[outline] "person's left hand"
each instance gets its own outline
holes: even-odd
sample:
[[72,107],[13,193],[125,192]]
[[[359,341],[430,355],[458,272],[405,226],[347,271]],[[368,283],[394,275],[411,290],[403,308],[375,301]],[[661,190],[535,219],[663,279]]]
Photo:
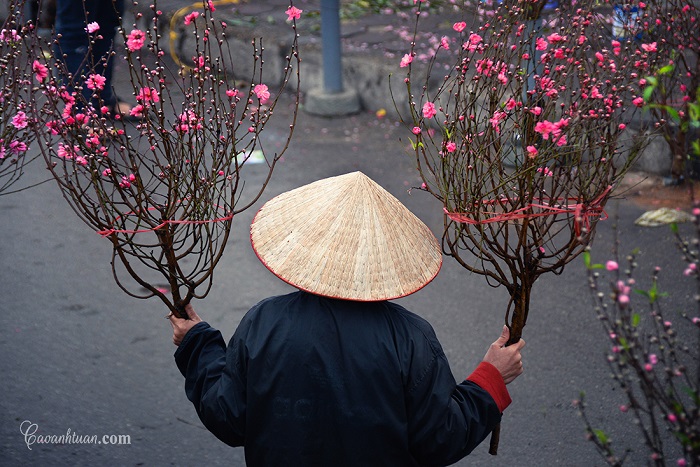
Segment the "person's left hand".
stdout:
[[189,319],[183,319],[179,318],[172,313],[167,316],[173,329],[173,343],[178,347],[187,333],[193,326],[202,321],[202,320],[194,310],[191,304],[186,304],[185,309]]

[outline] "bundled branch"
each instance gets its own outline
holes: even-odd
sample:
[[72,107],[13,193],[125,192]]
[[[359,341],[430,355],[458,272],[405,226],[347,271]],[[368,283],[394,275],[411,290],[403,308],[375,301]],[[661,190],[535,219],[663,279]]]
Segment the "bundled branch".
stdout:
[[[214,269],[223,255],[235,216],[255,203],[264,190],[279,159],[288,147],[296,119],[299,95],[298,54],[295,16],[290,14],[290,41],[281,86],[275,91],[265,83],[262,39],[251,42],[253,76],[238,76],[227,38],[227,24],[216,20],[212,2],[203,2],[200,8],[183,18],[185,30],[194,38],[194,52],[187,66],[176,66],[161,47],[160,12],[153,6],[153,19],[145,30],[139,29],[136,22],[119,30],[127,50],[113,50],[111,59],[126,61],[136,103],[129,116],[120,116],[99,97],[105,79],[92,71],[103,57],[97,57],[76,77],[63,68],[57,77],[45,73],[51,66],[65,67],[61,60],[43,64],[45,72],[36,78],[43,98],[34,100],[32,110],[39,120],[37,128],[44,158],[65,199],[85,223],[112,243],[112,268],[116,282],[127,294],[139,298],[159,297],[175,315],[186,317],[184,306],[193,298],[205,297],[212,285]],[[295,95],[289,132],[280,151],[269,151],[261,137],[284,91],[291,86]],[[246,170],[254,156],[263,176],[249,192],[243,190]],[[136,287],[124,280],[125,273],[141,287]],[[61,37],[49,47],[60,50]],[[101,34],[95,24],[90,37]]]
[[[444,35],[427,66],[425,82],[414,84],[413,77],[420,74],[415,39],[400,65],[408,68],[406,79],[416,165],[424,184],[420,187],[442,202],[446,217],[442,243],[444,252],[469,271],[485,276],[489,285],[506,287],[510,296],[504,319],[510,330],[509,345],[519,340],[528,317],[531,292],[536,281],[543,273],[561,274],[567,264],[584,251],[592,239],[597,221],[605,216],[604,206],[618,182],[630,168],[646,142],[642,128],[634,134],[627,128],[642,104],[634,78],[643,67],[631,58],[638,49],[631,39],[613,45],[607,22],[592,0],[560,6],[545,16],[546,1],[528,2],[505,0],[489,12],[481,11],[470,29],[465,21],[455,23],[450,35]],[[444,53],[455,56],[444,75],[436,65]],[[489,452],[497,454],[499,428],[495,429]],[[472,11],[471,2],[465,2],[465,11]]]

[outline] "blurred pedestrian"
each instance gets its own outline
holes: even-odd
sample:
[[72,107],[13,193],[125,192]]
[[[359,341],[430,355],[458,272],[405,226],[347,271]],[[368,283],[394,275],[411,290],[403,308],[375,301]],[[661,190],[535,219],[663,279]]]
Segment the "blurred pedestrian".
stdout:
[[435,278],[442,264],[440,245],[427,227],[393,196],[359,171],[319,181],[285,193],[264,204],[251,225],[251,241],[256,254],[267,268],[300,291],[263,300],[249,311],[239,325],[227,347],[219,331],[206,324],[187,304],[188,321],[171,315],[176,364],[186,379],[185,391],[203,423],[220,440],[232,446],[244,446],[247,466],[392,466],[449,465],[467,455],[493,430],[511,399],[505,386],[522,373],[521,351],[524,341],[505,347],[509,334],[507,326],[487,351],[485,357],[468,378],[457,384],[434,330],[427,321],[390,300],[414,293]]
[[[128,117],[131,109],[130,105],[119,100],[113,90],[112,82],[114,63],[113,52],[115,35],[123,14],[123,0],[56,0],[55,31],[57,35],[54,51],[55,57],[65,65],[59,68],[70,89],[81,88],[85,102],[91,102],[96,109],[107,107],[112,116]],[[99,99],[92,99],[94,90],[87,87],[84,82],[91,73],[105,77],[103,88],[99,93]]]

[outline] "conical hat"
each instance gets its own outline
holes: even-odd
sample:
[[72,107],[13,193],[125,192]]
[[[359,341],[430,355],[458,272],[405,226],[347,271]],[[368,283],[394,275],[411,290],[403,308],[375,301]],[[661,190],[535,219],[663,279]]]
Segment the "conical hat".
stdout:
[[321,180],[284,193],[267,202],[256,215],[251,226],[251,240],[253,248],[261,261],[271,272],[286,282],[302,290],[328,297],[362,301],[378,301],[402,297],[417,291],[427,284],[437,275],[442,263],[440,246],[430,229],[392,195],[360,171]]

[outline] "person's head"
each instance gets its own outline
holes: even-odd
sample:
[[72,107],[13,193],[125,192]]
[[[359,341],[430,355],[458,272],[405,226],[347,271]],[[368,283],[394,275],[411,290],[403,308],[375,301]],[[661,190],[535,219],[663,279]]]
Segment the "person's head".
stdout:
[[427,284],[437,275],[442,263],[440,246],[429,228],[392,195],[360,171],[321,180],[284,193],[267,202],[256,215],[251,227],[251,242],[258,257],[267,268],[282,280],[302,290],[328,297],[361,301],[377,301],[398,298],[415,292]]

